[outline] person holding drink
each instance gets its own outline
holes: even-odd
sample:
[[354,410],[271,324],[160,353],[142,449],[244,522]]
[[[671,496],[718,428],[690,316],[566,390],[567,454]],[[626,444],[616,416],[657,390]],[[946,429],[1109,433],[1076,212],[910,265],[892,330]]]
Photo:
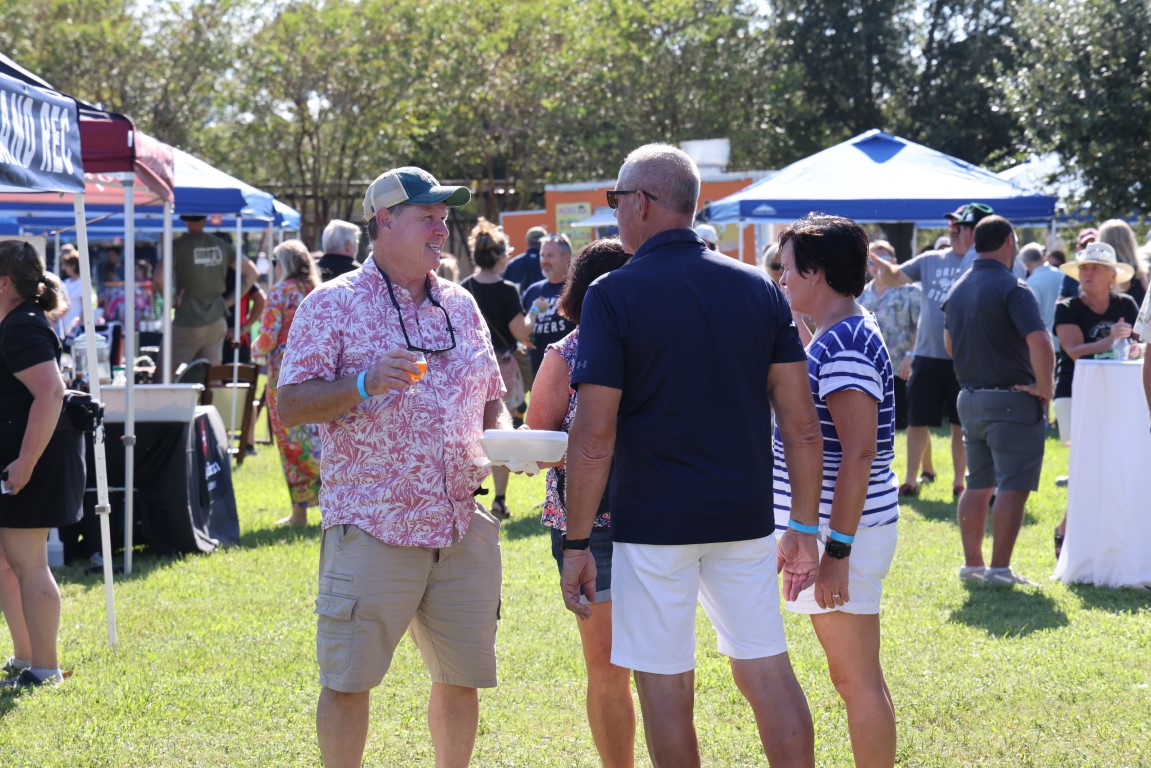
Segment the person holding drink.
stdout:
[[402,167],[383,173],[368,187],[363,204],[373,254],[360,268],[322,284],[304,299],[296,313],[280,373],[278,394],[281,420],[287,425],[319,423],[322,437],[321,539],[316,643],[321,685],[316,721],[321,754],[326,767],[362,765],[368,731],[371,690],[383,682],[397,645],[408,631],[423,656],[432,683],[427,719],[437,766],[464,766],[469,762],[478,729],[479,689],[496,685],[495,639],[500,600],[501,572],[498,520],[477,504],[474,495],[489,473],[475,461],[484,457],[480,442],[484,429],[510,427],[502,380],[485,324],[471,293],[435,274],[448,233],[448,209],[469,202],[468,188],[442,186],[422,168]]

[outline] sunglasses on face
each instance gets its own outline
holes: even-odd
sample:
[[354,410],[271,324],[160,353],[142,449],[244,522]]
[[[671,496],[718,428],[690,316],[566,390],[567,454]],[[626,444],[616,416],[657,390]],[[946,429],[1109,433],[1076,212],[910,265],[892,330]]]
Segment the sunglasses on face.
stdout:
[[618,208],[620,196],[641,193],[650,200],[654,201],[658,201],[657,197],[642,190],[609,190],[605,193],[609,208],[614,210]]
[[780,263],[771,263],[769,266],[772,271],[780,271],[783,269],[783,265]]

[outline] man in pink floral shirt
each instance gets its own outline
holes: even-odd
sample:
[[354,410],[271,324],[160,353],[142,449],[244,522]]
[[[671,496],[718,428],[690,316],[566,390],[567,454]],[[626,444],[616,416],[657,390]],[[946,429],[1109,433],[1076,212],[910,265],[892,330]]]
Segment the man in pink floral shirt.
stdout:
[[[319,742],[325,766],[360,766],[367,739],[370,689],[381,683],[404,631],[410,630],[433,680],[428,720],[438,766],[466,766],[470,759],[478,722],[478,689],[496,685],[495,642],[501,576],[498,521],[475,503],[473,494],[489,473],[472,461],[483,456],[478,442],[484,428],[511,427],[502,399],[504,389],[486,326],[470,293],[435,275],[447,233],[447,211],[470,200],[468,188],[443,186],[422,169],[407,167],[384,172],[367,190],[363,207],[373,254],[363,267],[319,286],[299,305],[280,372],[279,411],[283,424],[321,423],[323,533],[318,598],[317,654],[323,688],[316,713]],[[426,358],[426,374],[415,362]]]

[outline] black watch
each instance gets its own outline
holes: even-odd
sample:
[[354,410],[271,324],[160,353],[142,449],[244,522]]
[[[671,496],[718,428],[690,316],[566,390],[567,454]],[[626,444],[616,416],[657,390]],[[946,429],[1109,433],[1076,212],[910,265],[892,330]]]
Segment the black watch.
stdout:
[[851,553],[852,545],[835,540],[827,540],[825,547],[825,553],[832,558],[840,559],[848,557]]
[[561,541],[561,550],[588,550],[590,546],[590,538],[576,539],[568,539],[565,533]]

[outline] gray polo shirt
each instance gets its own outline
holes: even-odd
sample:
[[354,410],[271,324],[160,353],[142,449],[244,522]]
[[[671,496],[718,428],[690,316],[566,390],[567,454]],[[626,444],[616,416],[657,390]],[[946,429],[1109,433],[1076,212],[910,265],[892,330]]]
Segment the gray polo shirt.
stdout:
[[1036,380],[1030,359],[1030,350],[1024,338],[1034,331],[1047,331],[1035,297],[1027,285],[1002,264],[990,258],[979,258],[968,271],[957,280],[943,304],[946,331],[951,335],[955,373],[961,386],[969,388],[1004,387],[1022,384],[1034,384]]

